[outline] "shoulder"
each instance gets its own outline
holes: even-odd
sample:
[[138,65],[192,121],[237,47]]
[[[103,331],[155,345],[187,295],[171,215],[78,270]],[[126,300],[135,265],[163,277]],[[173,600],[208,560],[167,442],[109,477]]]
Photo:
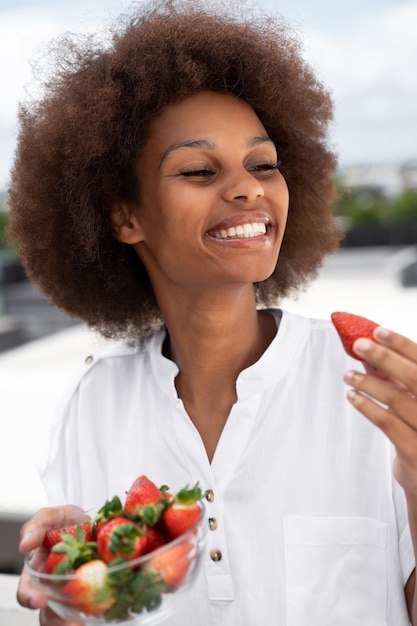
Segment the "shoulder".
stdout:
[[148,358],[156,352],[161,352],[166,330],[162,329],[160,331],[150,336],[140,337],[114,342],[107,345],[96,351],[86,355],[84,365],[90,370],[102,366],[118,366],[125,361],[127,362],[133,359],[144,360]]
[[307,354],[311,358],[322,364],[326,362],[331,364],[337,362],[343,367],[350,367],[354,364],[358,365],[358,362],[347,355],[343,347],[339,336],[333,324],[330,319],[326,319],[309,317],[297,314],[284,310],[282,313],[282,318],[279,331],[290,342],[297,345],[300,353],[306,358]]
[[152,355],[161,351],[164,334],[163,330],[149,337],[139,337],[135,339],[115,342],[85,355],[84,362],[75,373],[67,388],[67,392],[64,396],[63,403],[67,402],[76,393],[81,390],[85,393],[90,392],[104,391],[107,386],[114,388],[120,386],[126,387],[133,378],[150,371],[150,366]]
[[294,313],[286,310],[274,309],[269,309],[270,313],[276,318],[279,334],[294,337],[301,337],[306,341],[316,338],[327,338],[337,346],[341,346],[340,340],[333,324],[330,319],[314,318]]
[[100,349],[85,356],[84,365],[84,372],[100,367],[100,365],[111,365],[117,362],[122,362],[138,356],[139,358],[147,354],[152,347],[152,337],[147,337],[143,338],[139,337],[131,340],[126,340],[112,343]]

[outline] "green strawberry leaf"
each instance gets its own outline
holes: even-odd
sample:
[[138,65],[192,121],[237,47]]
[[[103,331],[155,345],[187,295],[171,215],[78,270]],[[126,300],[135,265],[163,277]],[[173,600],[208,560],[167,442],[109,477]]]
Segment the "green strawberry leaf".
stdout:
[[107,521],[120,514],[123,510],[123,506],[119,497],[116,495],[110,500],[106,501],[104,505],[98,511],[96,516],[92,522],[95,527],[98,522],[103,522]]
[[175,496],[175,502],[182,504],[192,504],[202,499],[203,497],[203,493],[197,482],[195,486],[191,488],[185,487],[178,492]]

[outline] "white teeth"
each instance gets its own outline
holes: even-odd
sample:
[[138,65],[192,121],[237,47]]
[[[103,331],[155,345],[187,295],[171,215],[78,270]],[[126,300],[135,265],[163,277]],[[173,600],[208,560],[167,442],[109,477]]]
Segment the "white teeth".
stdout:
[[246,223],[238,226],[220,230],[216,235],[216,237],[221,239],[234,238],[248,238],[263,235],[266,233],[266,224],[262,222],[258,223]]

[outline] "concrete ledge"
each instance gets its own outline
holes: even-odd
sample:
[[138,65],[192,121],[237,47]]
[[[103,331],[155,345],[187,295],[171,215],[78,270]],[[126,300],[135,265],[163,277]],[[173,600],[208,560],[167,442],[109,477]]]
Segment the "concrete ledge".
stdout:
[[12,316],[2,316],[0,319],[0,352],[3,351],[8,350],[25,342],[26,338],[22,325]]
[[17,516],[9,516],[1,513],[0,508],[0,572],[10,574],[20,574],[24,563],[24,556],[19,552],[18,548],[20,537],[20,529],[23,523],[29,516],[24,521]]
[[413,261],[415,262],[411,263],[402,270],[400,275],[401,283],[404,287],[417,287],[417,261]]
[[39,622],[38,611],[33,611],[25,609],[18,604],[16,598],[16,592],[19,578],[18,576],[4,575],[0,574],[0,624],[3,626],[39,626]]

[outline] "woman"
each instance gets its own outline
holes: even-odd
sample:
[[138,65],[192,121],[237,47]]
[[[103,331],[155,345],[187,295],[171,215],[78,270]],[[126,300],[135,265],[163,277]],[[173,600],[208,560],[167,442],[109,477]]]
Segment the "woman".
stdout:
[[[359,340],[354,347],[366,370],[345,355],[330,322],[302,318],[273,308],[277,300],[303,287],[315,274],[324,256],[335,251],[341,235],[331,215],[335,158],[326,145],[327,124],[332,115],[328,96],[303,60],[297,41],[284,25],[268,18],[241,18],[170,3],[146,7],[102,50],[69,46],[72,55],[49,86],[43,101],[21,114],[22,127],[11,187],[11,232],[33,281],[58,305],[107,337],[124,339],[90,361],[58,417],[43,477],[53,507],[39,512],[23,528],[21,549],[25,552],[40,544],[47,529],[84,520],[84,512],[125,489],[140,472],[174,488],[197,481],[208,494],[207,515],[212,520],[202,570],[191,597],[171,620],[172,625],[321,625],[408,624],[413,615],[417,490],[417,345],[379,327],[373,341]],[[17,599],[25,606],[44,607],[46,601],[30,586],[23,572]],[[41,625],[64,624],[47,609],[41,609]],[[391,473],[392,447],[386,433],[396,448],[394,481]],[[351,388],[346,402],[343,376]]]

